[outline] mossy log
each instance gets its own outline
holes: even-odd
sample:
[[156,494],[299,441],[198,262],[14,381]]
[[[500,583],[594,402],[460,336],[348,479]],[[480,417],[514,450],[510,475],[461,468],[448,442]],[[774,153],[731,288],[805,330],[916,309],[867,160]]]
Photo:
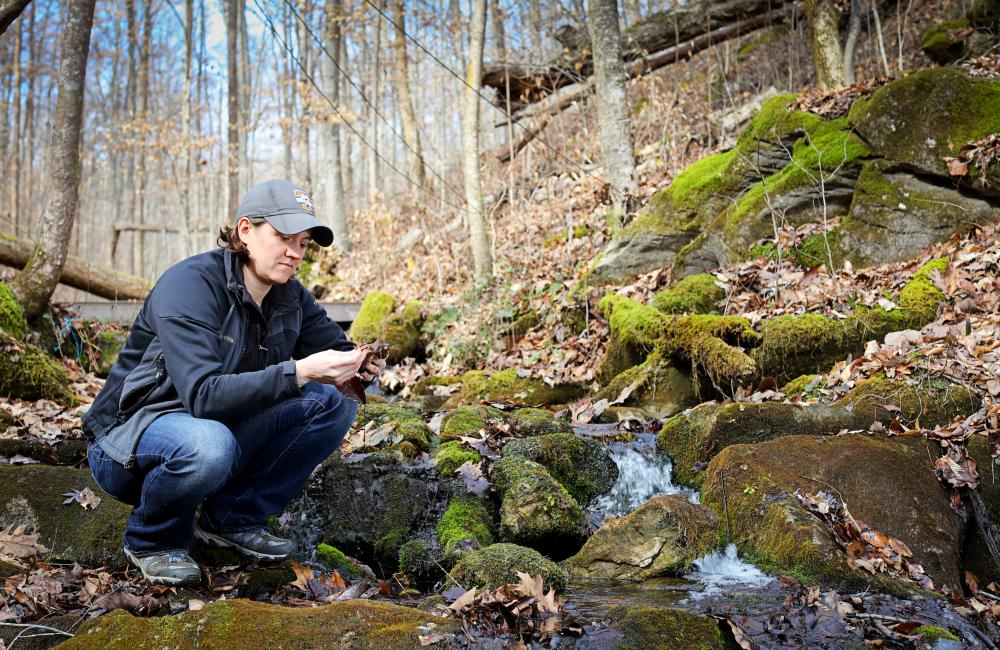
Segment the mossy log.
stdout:
[[69,382],[64,369],[52,358],[35,346],[18,341],[5,332],[0,332],[0,394],[28,400],[49,399],[65,406],[75,405],[79,399],[68,389]]

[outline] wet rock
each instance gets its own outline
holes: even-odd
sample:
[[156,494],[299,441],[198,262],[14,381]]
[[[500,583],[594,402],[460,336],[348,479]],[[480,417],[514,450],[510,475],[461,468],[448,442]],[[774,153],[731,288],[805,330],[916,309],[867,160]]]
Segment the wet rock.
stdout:
[[495,588],[504,584],[519,582],[515,572],[524,572],[534,577],[541,575],[544,580],[544,586],[546,590],[553,588],[560,592],[565,586],[567,581],[567,575],[565,570],[533,549],[509,543],[500,543],[467,553],[461,558],[452,571],[452,575],[464,587],[468,588],[473,586]]
[[679,575],[689,568],[693,561],[710,551],[715,540],[718,517],[712,509],[690,501],[681,495],[654,497],[630,514],[609,520],[589,538],[580,551],[567,563],[572,577],[636,581],[668,575]]
[[[1000,462],[992,457],[992,450],[987,438],[980,435],[972,435],[966,443],[970,455],[976,462],[979,481],[976,491],[978,498],[975,502],[969,504],[974,512],[970,518],[968,532],[963,551],[963,568],[975,574],[982,585],[991,582],[1000,583],[1000,568],[993,563],[986,540],[988,535],[992,535],[993,539],[1000,540]],[[985,520],[982,528],[979,520]],[[977,518],[975,510],[980,510]]]
[[621,404],[643,410],[655,416],[669,416],[697,404],[698,400],[692,378],[691,373],[657,353],[651,353],[643,363],[622,372],[610,380],[595,396],[595,400],[606,399],[612,402],[617,401],[624,391],[631,388],[631,392]]
[[442,420],[440,435],[441,441],[456,440],[463,436],[475,436],[485,425],[487,420],[504,418],[503,412],[493,407],[482,405],[461,406],[446,414]]
[[571,552],[584,536],[585,528],[584,514],[578,503],[569,493],[541,464],[516,456],[506,456],[492,465],[492,481],[501,496],[500,517],[500,538],[505,541],[513,542],[548,552]]
[[[50,561],[76,562],[86,567],[121,567],[127,563],[122,551],[123,535],[130,508],[102,492],[87,470],[73,468],[38,465],[0,465],[0,529],[10,525],[27,524],[27,531],[39,534],[39,542],[51,549],[46,558]],[[102,499],[95,509],[85,509],[78,503],[63,504],[67,492],[81,489],[88,487]]]
[[319,530],[322,542],[339,548],[388,576],[398,564],[399,549],[409,539],[433,539],[435,526],[449,499],[448,483],[438,481],[436,468],[429,464],[411,464],[399,457],[388,453],[378,453],[359,460],[331,457],[320,466],[307,484],[303,509],[311,513],[312,523]]
[[310,608],[293,608],[238,599],[217,601],[200,610],[159,618],[136,617],[122,610],[87,620],[80,628],[76,636],[60,646],[69,649],[129,649],[139,647],[196,647],[240,648],[247,647],[412,648],[421,648],[418,636],[432,630],[437,633],[448,634],[458,629],[454,622],[415,609],[382,602],[353,600]]
[[[16,455],[21,455],[44,463],[56,465],[78,465],[87,458],[87,447],[85,441],[72,439],[62,441],[57,444],[47,444],[38,439],[18,438],[10,438],[8,439],[0,439],[0,457],[10,458]],[[0,432],[4,431],[11,422],[5,423],[3,417],[7,412],[0,409]]]
[[[401,446],[405,443],[409,443],[421,451],[429,451],[435,438],[434,433],[421,417],[418,410],[394,404],[382,403],[370,403],[361,407],[352,429],[362,429],[370,422],[376,429],[389,424],[393,433],[402,436],[402,440],[397,444]],[[372,451],[371,448],[364,451]]]
[[728,646],[716,620],[710,617],[670,608],[635,606],[613,609],[610,613],[613,627],[623,635],[622,642],[616,645],[617,648],[642,648],[652,650],[678,650],[682,649],[713,650],[722,650]]
[[511,441],[503,449],[503,457],[518,457],[533,461],[545,467],[550,475],[560,483],[579,504],[587,504],[595,497],[605,493],[613,486],[618,477],[618,467],[604,447],[593,441],[580,438],[571,433],[557,433]]
[[[824,523],[806,511],[793,495],[796,489],[811,493],[833,489],[842,497],[854,517],[887,535],[898,538],[912,549],[914,557],[938,586],[959,587],[959,560],[964,523],[950,508],[950,497],[932,473],[932,459],[939,455],[936,443],[920,439],[905,439],[849,434],[835,437],[789,436],[757,444],[730,445],[712,459],[705,474],[702,496],[704,503],[720,513],[728,509],[733,538],[746,556],[767,571],[793,574],[807,582],[854,590],[875,587],[903,593],[914,585],[886,575],[874,576],[860,569],[851,569]],[[727,506],[723,505],[723,482]]]

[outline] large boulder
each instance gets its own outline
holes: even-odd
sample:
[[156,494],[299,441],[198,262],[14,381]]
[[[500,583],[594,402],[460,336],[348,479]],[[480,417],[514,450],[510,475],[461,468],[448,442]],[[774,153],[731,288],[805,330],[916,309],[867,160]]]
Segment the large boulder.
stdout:
[[617,465],[603,446],[593,441],[580,438],[571,433],[556,433],[510,441],[503,449],[503,455],[523,458],[538,463],[546,468],[551,476],[559,482],[579,504],[586,504],[596,497],[609,491],[619,476]]
[[430,633],[449,634],[457,630],[457,623],[416,609],[371,600],[351,600],[308,608],[296,608],[238,599],[215,601],[202,609],[165,617],[137,617],[121,610],[87,620],[73,637],[60,646],[69,650],[153,648],[166,646],[176,648],[312,647],[373,649],[392,648],[422,648],[420,636]]
[[860,569],[852,569],[825,524],[802,506],[793,492],[836,491],[856,519],[885,534],[900,539],[912,549],[914,561],[920,564],[937,585],[959,589],[960,561],[964,523],[951,508],[949,495],[932,473],[932,459],[939,454],[936,443],[922,439],[903,439],[861,434],[848,434],[834,437],[790,436],[757,444],[731,445],[713,458],[706,471],[702,495],[704,503],[719,512],[727,512],[733,538],[744,554],[765,570],[796,575],[805,581],[853,590],[877,587],[905,593],[915,585],[882,573],[876,577]]
[[421,342],[421,327],[425,318],[425,306],[419,302],[410,302],[397,312],[397,302],[394,296],[380,292],[372,292],[365,297],[360,310],[350,329],[350,339],[359,342],[383,341],[390,345],[388,360],[394,363],[408,357],[419,355],[422,351]]
[[916,172],[949,178],[945,157],[955,156],[966,143],[1000,131],[1000,80],[974,77],[956,68],[938,68],[921,70],[885,86],[869,97],[856,100],[849,112],[849,123],[878,155]]
[[493,484],[501,496],[500,517],[500,536],[501,540],[528,546],[549,553],[572,553],[585,535],[585,520],[583,511],[575,498],[542,465],[518,456],[508,455],[493,464],[491,471]]
[[634,581],[669,575],[681,575],[698,558],[710,551],[715,541],[718,518],[715,512],[706,506],[692,503],[680,494],[652,498],[630,514],[609,520],[590,537],[578,553],[567,564],[572,577]]
[[657,436],[657,451],[673,457],[675,478],[680,483],[699,485],[703,477],[700,470],[710,459],[729,445],[757,443],[788,435],[812,435],[835,434],[843,430],[867,430],[875,421],[887,426],[894,418],[912,427],[917,425],[930,428],[950,422],[955,416],[971,414],[979,408],[980,398],[964,386],[942,382],[918,386],[877,376],[860,383],[845,396],[832,405],[772,402],[754,403],[705,404],[668,419]]
[[341,549],[350,555],[390,573],[398,564],[399,550],[407,540],[419,538],[437,551],[435,527],[447,505],[450,494],[449,482],[439,481],[435,466],[428,464],[411,464],[390,451],[372,454],[359,460],[350,457],[348,462],[336,455],[326,460],[311,477],[306,488],[302,510],[311,514],[313,527],[321,531],[321,541]]
[[615,403],[625,391],[630,390],[626,398],[621,403],[626,406],[644,409],[658,416],[669,416],[699,403],[691,374],[688,370],[654,352],[648,355],[642,363],[624,370],[610,380],[595,396],[595,400],[605,399]]
[[466,553],[455,566],[451,574],[461,585],[467,588],[472,586],[494,588],[507,584],[519,584],[516,572],[524,572],[534,577],[541,576],[544,580],[544,588],[562,590],[567,582],[567,575],[565,570],[533,549],[508,543],[499,543]]
[[[45,558],[51,561],[75,562],[87,567],[107,566],[117,568],[124,566],[127,562],[122,550],[123,536],[130,508],[102,492],[88,470],[40,465],[0,465],[0,529],[10,526],[26,525],[26,531],[38,534],[40,543],[51,550]],[[83,508],[80,503],[72,502],[65,505],[66,493],[82,490],[87,487],[101,499],[96,508]]]

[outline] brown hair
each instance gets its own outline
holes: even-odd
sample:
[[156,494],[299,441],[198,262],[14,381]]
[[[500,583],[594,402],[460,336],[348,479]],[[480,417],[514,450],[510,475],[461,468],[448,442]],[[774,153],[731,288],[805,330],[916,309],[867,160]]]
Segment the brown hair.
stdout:
[[[226,248],[233,254],[245,261],[249,258],[249,251],[246,245],[239,236],[237,228],[232,226],[227,225],[220,228],[216,243],[221,247]],[[264,218],[251,218],[251,223],[255,226],[264,221]]]

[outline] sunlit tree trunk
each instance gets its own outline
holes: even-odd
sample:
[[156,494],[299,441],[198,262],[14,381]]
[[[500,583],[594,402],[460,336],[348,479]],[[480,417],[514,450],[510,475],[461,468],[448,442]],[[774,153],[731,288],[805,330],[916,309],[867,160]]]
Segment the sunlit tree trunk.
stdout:
[[86,73],[95,6],[95,0],[69,0],[66,24],[63,30],[57,100],[49,156],[50,198],[41,219],[38,239],[31,257],[25,267],[11,284],[29,319],[37,317],[44,311],[60,277],[66,258],[78,206],[80,175],[80,157]]
[[588,29],[592,40],[595,88],[597,103],[599,139],[601,145],[602,165],[605,180],[612,186],[613,213],[609,221],[612,228],[620,227],[627,205],[626,197],[635,193],[634,168],[635,168],[626,90],[626,78],[622,56],[622,49],[616,0],[587,0]]
[[415,181],[422,187],[427,187],[427,182],[425,165],[409,82],[405,29],[405,12],[402,0],[392,0],[393,19],[395,23],[395,54],[394,63],[395,79],[403,136],[410,150],[407,157],[411,162],[412,174]]
[[466,78],[467,86],[464,91],[464,100],[462,125],[463,137],[463,169],[470,238],[476,277],[482,279],[492,277],[492,262],[485,221],[484,206],[479,163],[479,97],[477,91],[481,84],[486,21],[486,0],[473,0]]
[[185,258],[192,253],[191,241],[192,221],[192,192],[193,176],[191,146],[191,129],[192,95],[191,91],[193,64],[192,66],[194,37],[193,22],[194,13],[193,0],[185,0],[184,9],[184,81],[182,107],[182,125],[183,163],[184,173],[180,185],[182,215],[181,216],[183,225],[180,239],[182,248],[182,254]]
[[848,24],[848,32],[844,42],[843,55],[843,64],[844,82],[847,84],[853,84],[856,82],[854,69],[855,65],[855,52],[858,38],[860,34],[863,10],[861,0],[851,0],[850,7],[850,14]]
[[[319,176],[323,194],[322,208],[330,217],[331,225],[335,235],[335,240],[342,249],[349,250],[351,246],[344,204],[344,192],[341,173],[340,126],[339,120],[335,119],[331,124],[322,124],[320,132],[324,156],[324,165]],[[327,53],[322,57],[323,83],[324,91],[334,105],[339,107],[340,97],[340,74],[339,70],[341,50],[343,11],[342,0],[327,0],[324,15],[324,47]]]
[[[383,18],[376,12],[373,16],[373,45],[369,52],[369,89],[367,95],[370,101],[367,111],[368,139],[371,146],[366,150],[367,170],[367,202],[370,206],[374,204],[378,193],[380,183],[379,170],[379,160],[375,153],[378,148],[378,124],[377,109],[381,92],[380,69],[380,46]],[[375,0],[376,7],[382,8],[382,0]]]
[[817,85],[821,88],[834,88],[845,84],[843,56],[838,32],[839,13],[834,0],[805,0],[805,10],[810,28]]
[[[297,27],[299,45],[297,56],[302,69],[295,66],[296,77],[299,81],[297,87],[299,102],[297,114],[298,122],[298,141],[296,155],[299,165],[299,178],[294,180],[307,188],[311,187],[313,175],[310,154],[310,138],[312,111],[307,102],[311,93],[304,70],[312,75],[312,38],[303,24],[299,22]],[[299,0],[298,5],[298,12],[305,20],[309,19],[313,5],[311,0]]]

